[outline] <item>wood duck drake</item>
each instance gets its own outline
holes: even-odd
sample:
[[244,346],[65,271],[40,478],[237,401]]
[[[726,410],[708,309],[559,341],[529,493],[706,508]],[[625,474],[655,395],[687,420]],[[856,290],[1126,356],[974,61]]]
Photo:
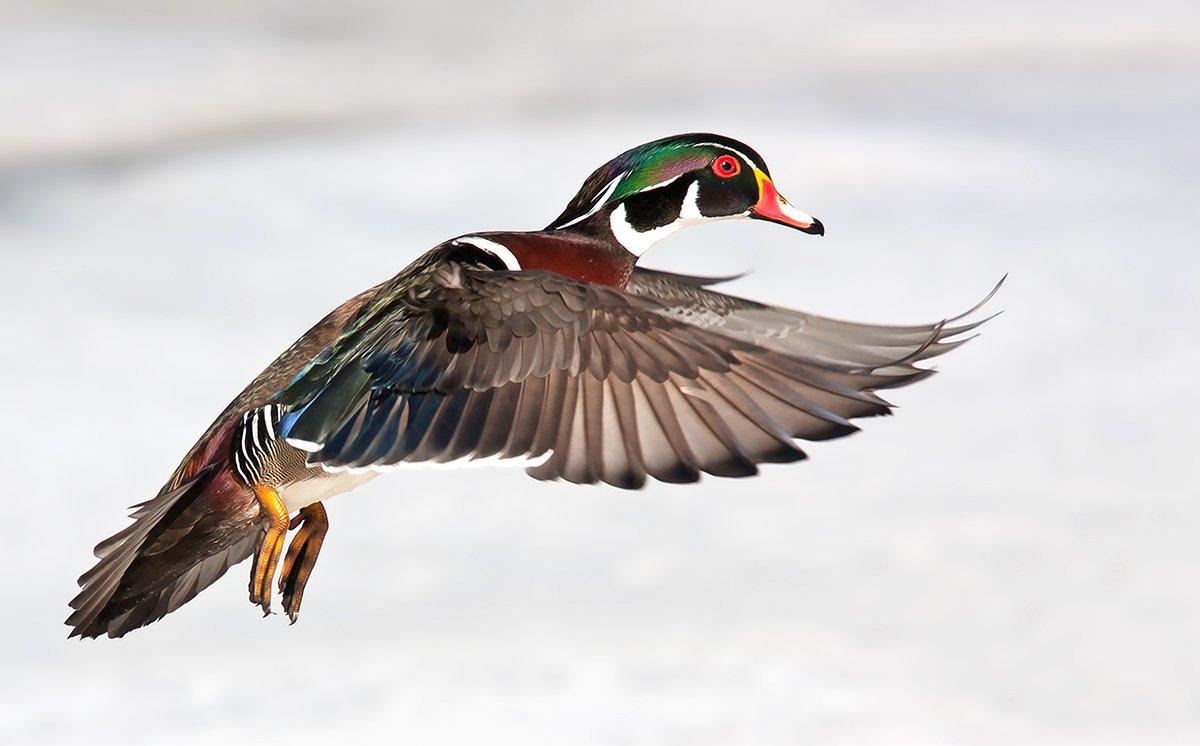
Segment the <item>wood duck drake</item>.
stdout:
[[[483,459],[522,464],[533,478],[637,489],[650,478],[671,483],[695,482],[704,473],[724,477],[751,477],[761,464],[805,459],[795,439],[826,440],[855,432],[854,418],[888,414],[891,406],[874,392],[911,383],[933,373],[913,364],[954,349],[982,321],[954,324],[969,313],[933,325],[891,326],[857,324],[771,306],[713,290],[720,280],[642,269],[637,261],[652,245],[683,226],[733,218],[760,219],[821,236],[823,225],[778,194],[763,158],[746,144],[714,134],[689,134],[652,141],[621,154],[592,173],[560,216],[542,231],[474,233],[441,243],[389,280],[348,300],[303,335],[239,394],[203,435],[156,497],[135,507],[132,525],[96,546],[97,565],[78,579],[82,590],[70,603],[72,635],[118,637],[161,618],[187,602],[232,566],[253,555],[249,599],[269,614],[277,567],[283,608],[294,623],[329,524],[322,501],[396,467],[422,462],[453,463]],[[297,529],[285,555],[282,549],[289,529]]]

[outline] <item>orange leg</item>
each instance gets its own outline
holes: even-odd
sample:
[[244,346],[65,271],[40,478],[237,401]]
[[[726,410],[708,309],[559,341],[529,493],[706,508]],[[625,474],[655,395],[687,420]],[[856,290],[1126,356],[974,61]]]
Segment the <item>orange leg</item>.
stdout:
[[272,595],[272,582],[283,547],[283,543],[289,527],[288,512],[278,493],[273,487],[257,484],[253,488],[263,512],[269,519],[259,543],[251,573],[249,592],[251,602],[261,606],[265,616],[269,614]]
[[318,501],[302,509],[291,524],[291,528],[299,527],[290,544],[280,572],[279,585],[284,608],[292,624],[297,620],[306,584],[310,577],[329,527],[328,516],[322,504]]

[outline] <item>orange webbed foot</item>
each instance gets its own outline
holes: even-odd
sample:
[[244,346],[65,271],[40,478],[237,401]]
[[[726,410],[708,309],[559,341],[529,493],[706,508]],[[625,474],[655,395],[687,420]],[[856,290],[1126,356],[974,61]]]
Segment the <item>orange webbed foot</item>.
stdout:
[[293,625],[297,620],[306,585],[311,575],[329,527],[328,516],[322,504],[318,502],[303,508],[290,525],[293,529],[299,527],[297,533],[293,536],[281,569],[278,586],[281,593],[284,609]]
[[277,491],[273,487],[260,485],[253,488],[267,519],[254,559],[249,587],[249,596],[252,603],[261,606],[265,616],[269,615],[272,596],[272,583],[289,526],[287,511]]

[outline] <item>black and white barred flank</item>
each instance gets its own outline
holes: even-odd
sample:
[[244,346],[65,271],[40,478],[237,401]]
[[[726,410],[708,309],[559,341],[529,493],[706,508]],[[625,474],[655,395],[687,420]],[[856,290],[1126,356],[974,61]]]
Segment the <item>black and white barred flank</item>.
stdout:
[[243,416],[239,431],[232,441],[232,458],[234,469],[245,485],[250,486],[267,482],[266,475],[270,467],[276,460],[281,443],[277,438],[277,427],[284,411],[279,405],[269,404],[263,407],[246,412]]

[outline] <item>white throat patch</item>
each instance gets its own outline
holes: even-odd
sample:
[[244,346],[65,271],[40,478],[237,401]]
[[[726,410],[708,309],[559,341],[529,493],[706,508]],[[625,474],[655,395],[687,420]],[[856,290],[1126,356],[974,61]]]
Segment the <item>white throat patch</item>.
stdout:
[[628,222],[625,205],[621,204],[611,213],[610,220],[611,228],[615,238],[630,253],[640,257],[656,243],[683,227],[700,223],[726,219],[744,217],[748,213],[726,216],[705,216],[701,214],[698,204],[699,181],[693,181],[686,193],[681,206],[680,216],[674,222],[645,231],[639,232]]

